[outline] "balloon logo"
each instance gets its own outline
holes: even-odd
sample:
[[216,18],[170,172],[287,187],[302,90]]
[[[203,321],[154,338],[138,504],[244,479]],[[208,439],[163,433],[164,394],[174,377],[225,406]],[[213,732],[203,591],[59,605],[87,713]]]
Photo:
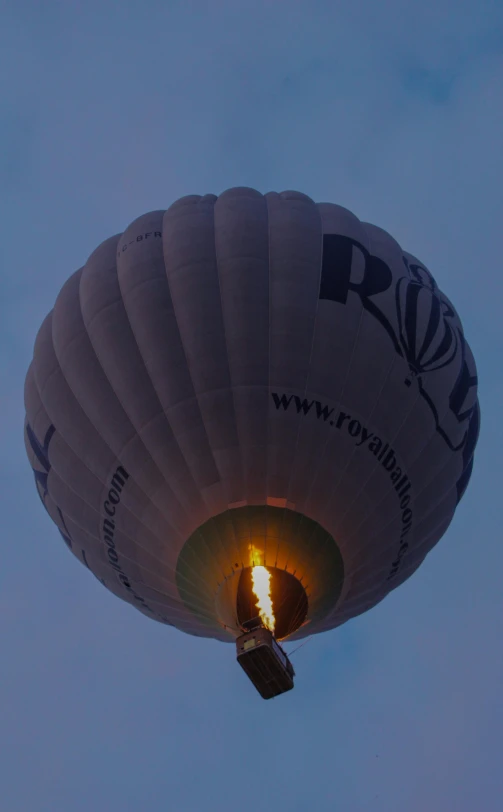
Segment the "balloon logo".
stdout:
[[[424,373],[438,370],[450,364],[458,353],[459,341],[457,332],[448,319],[449,309],[436,292],[429,287],[403,277],[399,281],[396,287],[396,303],[399,326],[399,335],[400,343],[409,366],[411,377],[417,377]],[[410,378],[405,381],[410,386]]]

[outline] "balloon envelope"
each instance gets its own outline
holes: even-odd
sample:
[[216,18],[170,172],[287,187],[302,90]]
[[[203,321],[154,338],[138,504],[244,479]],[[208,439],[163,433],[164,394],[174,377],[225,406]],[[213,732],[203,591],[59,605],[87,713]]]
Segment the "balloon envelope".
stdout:
[[267,566],[282,638],[328,630],[375,605],[413,573],[445,532],[469,480],[479,424],[475,363],[454,308],[423,264],[402,249],[390,235],[335,204],[317,204],[298,192],[262,194],[240,187],[215,195],[182,197],[166,211],[149,212],[100,245],[64,285],[51,312],[41,326],[26,381],[25,444],[41,500],[70,550],[108,589],[150,617],[190,633],[232,642],[253,612],[250,567]]

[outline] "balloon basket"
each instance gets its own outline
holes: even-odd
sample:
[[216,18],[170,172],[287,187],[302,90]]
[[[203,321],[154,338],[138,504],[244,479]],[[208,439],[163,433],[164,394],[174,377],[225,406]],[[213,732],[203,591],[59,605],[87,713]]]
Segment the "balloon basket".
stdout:
[[285,652],[268,629],[263,626],[259,626],[241,635],[236,641],[236,648],[237,660],[263,699],[269,699],[293,689],[295,672]]

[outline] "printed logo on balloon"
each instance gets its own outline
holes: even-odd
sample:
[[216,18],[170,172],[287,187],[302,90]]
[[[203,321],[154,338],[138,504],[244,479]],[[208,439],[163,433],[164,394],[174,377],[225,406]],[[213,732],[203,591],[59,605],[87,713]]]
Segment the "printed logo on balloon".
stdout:
[[[393,286],[393,275],[389,266],[380,258],[372,255],[365,246],[350,237],[326,233],[323,238],[323,255],[319,297],[345,305],[350,292],[358,295],[365,310],[375,317],[386,331],[398,354],[406,360],[410,370],[403,383],[409,387],[415,381],[434,418],[436,430],[452,451],[463,450],[463,473],[458,483],[458,501],[463,494],[470,477],[473,453],[479,432],[479,409],[476,395],[477,379],[473,358],[466,343],[456,314],[446,297],[440,291],[432,275],[422,266],[402,257],[408,275],[401,277],[395,284],[395,319],[389,318],[392,314],[383,310],[375,299],[386,292]],[[439,411],[428,385],[428,374],[453,364],[458,363],[458,372],[448,397],[447,408],[440,418]]]

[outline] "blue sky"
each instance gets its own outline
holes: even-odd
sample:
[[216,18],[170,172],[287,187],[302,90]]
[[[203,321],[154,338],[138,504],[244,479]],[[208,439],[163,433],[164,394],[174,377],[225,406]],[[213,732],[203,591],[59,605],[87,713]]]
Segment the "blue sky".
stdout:
[[[224,1],[3,0],[0,4],[0,218],[0,359],[2,562],[0,570],[0,788],[3,812],[107,812],[141,810],[184,812],[299,810],[354,812],[499,812],[503,807],[503,648],[501,489],[503,354],[501,248],[503,209],[503,5],[496,0],[439,0],[408,4],[396,0]],[[107,592],[71,557],[38,501],[23,446],[23,383],[37,329],[65,280],[103,238],[122,230],[141,212],[166,207],[181,194],[220,192],[233,185],[252,185],[261,191],[299,189],[316,199],[337,202],[386,229],[429,266],[459,312],[478,364],[483,423],[473,479],[451,528],[417,574],[370,613],[312,641],[294,656],[298,677],[295,692],[272,703],[262,702],[235,663],[232,647],[193,638],[149,621]]]

